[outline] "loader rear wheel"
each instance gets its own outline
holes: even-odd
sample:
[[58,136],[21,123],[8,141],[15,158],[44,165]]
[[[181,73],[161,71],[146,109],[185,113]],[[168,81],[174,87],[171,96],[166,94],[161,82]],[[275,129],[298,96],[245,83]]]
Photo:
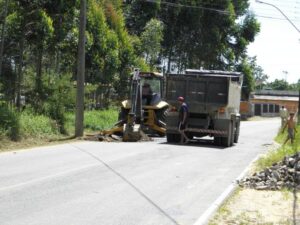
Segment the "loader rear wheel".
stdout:
[[240,122],[239,120],[236,124],[234,135],[234,143],[238,143],[239,136],[240,130]]

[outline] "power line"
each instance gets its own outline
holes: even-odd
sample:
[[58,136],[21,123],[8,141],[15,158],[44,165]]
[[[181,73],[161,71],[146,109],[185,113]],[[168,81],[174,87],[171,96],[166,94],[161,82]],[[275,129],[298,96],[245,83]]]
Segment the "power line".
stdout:
[[[217,9],[216,8],[212,8],[203,6],[197,6],[185,5],[176,3],[172,3],[163,1],[161,1],[158,3],[165,5],[173,7],[178,7],[189,8],[200,9],[210,11],[216,12],[222,14],[228,15],[232,15],[233,14],[229,12],[229,11]],[[157,3],[157,1],[155,0],[144,0],[147,2],[153,3]]]
[[289,18],[282,10],[275,5],[261,1],[260,0],[256,0],[256,2],[263,4],[265,4],[273,7],[277,9],[288,21],[300,34],[300,30],[298,28]]
[[[286,21],[286,19],[284,18],[275,17],[270,15],[265,15],[254,13],[255,17],[267,18],[268,19],[279,20]],[[291,21],[300,21],[300,19],[294,19]]]
[[[223,10],[218,9],[209,7],[201,6],[196,6],[186,5],[175,3],[165,2],[167,1],[161,1],[160,4],[161,4],[173,7],[178,7],[191,8],[205,10],[212,11],[223,14],[227,15],[231,15],[231,13],[229,11]],[[277,17],[274,15],[267,15],[255,13],[253,14],[257,17],[259,17],[268,19],[279,20],[285,20],[287,19]],[[146,2],[153,3],[157,3],[157,1],[155,0],[145,0]],[[294,19],[292,20],[295,21],[300,21],[300,20]],[[213,4],[216,6],[217,6],[217,4]],[[218,6],[220,6],[219,4]]]

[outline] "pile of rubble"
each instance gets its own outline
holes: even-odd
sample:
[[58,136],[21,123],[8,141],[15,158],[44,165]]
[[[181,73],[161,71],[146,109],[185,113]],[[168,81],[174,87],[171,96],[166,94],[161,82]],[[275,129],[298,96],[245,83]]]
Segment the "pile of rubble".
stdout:
[[252,176],[244,178],[238,181],[238,184],[242,187],[246,187],[255,189],[260,190],[278,190],[284,188],[290,189],[295,188],[300,189],[300,152],[292,156],[287,156],[280,162],[274,164],[270,167],[258,173],[254,173]]

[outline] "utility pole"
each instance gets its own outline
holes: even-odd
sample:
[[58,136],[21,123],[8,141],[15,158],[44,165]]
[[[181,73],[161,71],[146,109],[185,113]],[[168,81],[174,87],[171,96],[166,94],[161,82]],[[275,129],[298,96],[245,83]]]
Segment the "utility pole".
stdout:
[[284,79],[287,83],[287,79],[288,71],[284,70],[282,72],[284,75]]
[[86,0],[81,0],[80,9],[80,17],[79,34],[78,49],[77,70],[77,85],[76,104],[75,133],[75,137],[82,137],[84,129],[83,130],[84,118],[84,93],[85,71],[85,41],[86,19]]

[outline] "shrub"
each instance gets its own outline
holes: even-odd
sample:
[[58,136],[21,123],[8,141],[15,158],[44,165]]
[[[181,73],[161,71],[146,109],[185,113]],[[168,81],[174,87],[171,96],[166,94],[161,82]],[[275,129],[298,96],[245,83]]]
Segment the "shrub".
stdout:
[[13,108],[9,108],[9,106],[5,104],[1,104],[3,105],[0,105],[0,133],[1,133],[8,136],[11,140],[16,141],[20,140],[20,122],[19,113]]
[[59,128],[55,121],[51,120],[48,116],[40,115],[36,114],[29,110],[26,110],[21,113],[20,119],[21,129],[22,136],[26,138],[32,137],[37,138],[48,138],[51,136],[60,134],[59,133]]
[[45,114],[57,122],[57,123],[60,133],[65,134],[67,134],[67,129],[66,131],[65,124],[66,120],[65,115],[66,108],[73,108],[75,104],[75,91],[70,80],[72,75],[68,75],[66,74],[60,77],[57,77],[51,81],[52,83],[51,87],[52,87],[49,91],[49,96],[46,103],[44,104],[44,108]]

